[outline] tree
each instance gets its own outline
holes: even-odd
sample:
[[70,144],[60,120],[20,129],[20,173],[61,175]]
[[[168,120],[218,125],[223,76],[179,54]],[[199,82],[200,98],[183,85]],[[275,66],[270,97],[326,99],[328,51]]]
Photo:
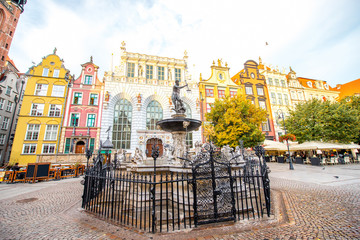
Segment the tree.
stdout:
[[210,112],[205,115],[208,122],[205,127],[211,139],[216,145],[221,147],[228,144],[231,147],[237,147],[240,139],[244,141],[244,147],[253,147],[264,141],[265,137],[261,131],[260,126],[266,119],[267,113],[265,110],[258,108],[249,101],[240,96],[230,97],[228,96],[220,100],[215,101]]
[[289,111],[290,116],[286,120],[286,127],[289,132],[295,135],[299,143],[307,141],[333,141],[347,143],[354,141],[358,138],[360,128],[359,121],[359,112],[346,101],[331,103],[329,100],[324,102],[316,99],[313,99],[308,101],[297,104],[295,109]]

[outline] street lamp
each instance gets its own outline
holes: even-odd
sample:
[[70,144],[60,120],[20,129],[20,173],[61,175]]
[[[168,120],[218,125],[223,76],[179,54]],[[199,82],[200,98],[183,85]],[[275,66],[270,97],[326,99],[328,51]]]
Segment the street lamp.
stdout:
[[[289,159],[289,168],[290,170],[294,170],[294,168],[291,160],[289,146],[288,139],[286,139],[287,146],[289,158],[288,161]],[[280,109],[278,109],[279,120],[282,116],[284,128],[285,134],[285,135],[287,134],[286,129],[284,117],[283,111]]]

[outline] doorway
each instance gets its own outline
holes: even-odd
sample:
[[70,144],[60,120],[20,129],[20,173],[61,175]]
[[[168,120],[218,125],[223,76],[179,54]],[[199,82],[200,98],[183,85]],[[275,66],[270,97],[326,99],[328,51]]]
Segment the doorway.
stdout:
[[159,147],[159,156],[160,158],[163,154],[163,147],[162,140],[157,138],[152,138],[147,140],[146,148],[147,152],[146,150],[146,155],[147,157],[151,157],[152,149],[152,147],[154,144]]
[[79,154],[84,153],[85,153],[85,142],[83,141],[78,141],[76,144],[75,153]]

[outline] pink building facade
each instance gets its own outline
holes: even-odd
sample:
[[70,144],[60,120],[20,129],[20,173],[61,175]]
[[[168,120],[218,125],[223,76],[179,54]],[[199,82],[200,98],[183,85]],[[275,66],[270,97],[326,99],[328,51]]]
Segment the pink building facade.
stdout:
[[102,116],[104,84],[98,78],[98,69],[99,67],[94,64],[91,57],[90,62],[80,65],[83,67],[79,78],[74,81],[69,88],[67,99],[64,119],[59,148],[59,153],[70,154],[83,154],[87,148],[93,149],[98,149],[100,141],[101,115]]

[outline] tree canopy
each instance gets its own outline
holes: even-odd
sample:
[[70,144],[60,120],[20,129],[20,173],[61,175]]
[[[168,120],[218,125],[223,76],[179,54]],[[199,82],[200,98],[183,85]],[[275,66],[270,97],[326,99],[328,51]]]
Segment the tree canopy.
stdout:
[[231,147],[235,147],[239,145],[239,140],[243,140],[244,144],[244,147],[253,147],[264,141],[265,137],[260,128],[261,123],[266,121],[267,112],[264,110],[259,108],[241,96],[237,96],[233,97],[226,97],[220,100],[216,100],[212,107],[211,111],[204,116],[206,116],[207,124],[205,124],[205,134],[209,136],[216,145],[221,147],[228,144]]
[[295,135],[299,143],[307,141],[319,141],[321,140],[326,142],[331,141],[346,143],[356,141],[359,136],[360,126],[360,120],[359,116],[360,110],[354,106],[360,106],[358,100],[354,101],[344,101],[338,102],[322,101],[315,99],[314,99],[297,104],[294,110],[289,110],[289,116],[286,120],[286,127],[289,132]]

